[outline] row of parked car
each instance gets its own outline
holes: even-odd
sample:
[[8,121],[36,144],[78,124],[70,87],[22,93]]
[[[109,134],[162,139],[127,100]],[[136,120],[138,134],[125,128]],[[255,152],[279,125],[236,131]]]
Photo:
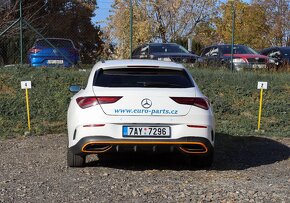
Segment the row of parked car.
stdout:
[[[143,45],[142,45],[135,49],[132,54],[134,59],[153,59],[160,60],[173,61],[183,63],[194,63],[196,62],[207,65],[228,66],[228,68],[231,64],[231,44],[221,44],[217,45],[209,46],[203,49],[200,56],[197,55],[192,52],[190,52],[180,45],[173,43],[148,43]],[[239,70],[246,68],[260,68],[275,67],[279,67],[286,64],[290,64],[290,47],[274,47],[268,48],[263,50],[259,53],[247,46],[243,45],[234,45],[233,50],[233,65],[234,69]]]
[[[231,67],[231,44],[222,44],[210,46],[207,47],[202,50],[200,56],[192,52],[190,52],[180,45],[173,43],[146,43],[136,48],[132,53],[132,59],[150,59],[168,61],[173,61],[179,63],[199,63],[205,65],[211,65]],[[27,55],[29,64],[34,67],[45,66],[49,67],[52,66],[57,66],[70,67],[76,65],[80,60],[80,55],[79,51],[74,44],[72,40],[60,38],[47,38],[46,40],[42,39],[37,39],[31,49],[29,50]],[[286,64],[290,64],[290,47],[272,47],[263,50],[259,53],[247,46],[243,45],[234,45],[233,50],[233,66],[235,70],[240,70],[246,68],[255,68],[280,67]],[[3,65],[4,61],[0,50],[0,65]]]

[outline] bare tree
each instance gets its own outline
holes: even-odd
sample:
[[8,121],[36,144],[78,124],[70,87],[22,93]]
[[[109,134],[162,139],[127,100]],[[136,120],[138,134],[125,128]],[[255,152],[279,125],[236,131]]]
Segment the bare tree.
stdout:
[[198,24],[208,21],[215,13],[218,0],[150,0],[151,8],[147,8],[150,12],[150,18],[154,19],[155,24],[157,27],[158,33],[163,42],[174,41],[178,38],[188,36],[194,35]]
[[[145,42],[153,41],[172,42],[182,37],[193,36],[198,25],[203,22],[207,22],[215,13],[217,2],[217,0],[133,0],[133,19],[134,23],[133,26],[134,30],[133,41],[133,47]],[[121,57],[128,57],[130,25],[130,6],[128,0],[115,0],[115,3],[113,7],[113,14],[109,19],[108,31],[114,40],[118,42],[117,49],[118,53],[117,55]]]

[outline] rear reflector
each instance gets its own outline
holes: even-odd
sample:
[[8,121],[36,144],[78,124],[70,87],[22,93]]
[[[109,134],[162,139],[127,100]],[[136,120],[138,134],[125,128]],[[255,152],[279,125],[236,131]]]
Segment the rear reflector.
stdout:
[[93,106],[100,104],[107,104],[114,103],[123,97],[80,97],[76,99],[76,100],[79,106],[84,109]]
[[197,125],[187,125],[188,127],[193,128],[207,128],[207,126]]
[[106,125],[104,124],[91,124],[87,125],[83,125],[83,127],[102,127]]
[[209,104],[206,98],[196,97],[169,97],[177,103],[187,105],[191,105],[207,110],[209,109]]

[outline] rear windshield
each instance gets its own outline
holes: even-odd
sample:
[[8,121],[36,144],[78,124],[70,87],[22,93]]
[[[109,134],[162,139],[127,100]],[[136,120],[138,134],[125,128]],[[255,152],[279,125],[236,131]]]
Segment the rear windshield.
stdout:
[[155,69],[147,68],[126,68],[122,69],[113,69],[105,70],[101,69],[96,72],[93,85],[95,86],[108,87],[135,87],[156,88],[185,88],[194,87],[193,83],[190,78],[186,71],[182,70]]
[[[49,42],[54,46],[58,48],[64,48],[62,47],[70,48],[74,48],[74,46],[71,41],[67,40],[57,39],[48,39]],[[37,42],[36,40],[35,46],[50,47],[51,47],[49,43],[46,42],[48,41],[42,40],[38,40]]]

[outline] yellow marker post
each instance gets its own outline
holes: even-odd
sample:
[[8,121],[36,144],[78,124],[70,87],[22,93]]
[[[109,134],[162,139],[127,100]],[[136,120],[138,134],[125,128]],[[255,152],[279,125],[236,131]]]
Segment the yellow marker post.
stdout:
[[261,88],[260,91],[260,104],[259,108],[258,121],[258,130],[260,130],[261,116],[262,111],[262,107],[263,93],[263,88]]
[[29,102],[29,98],[28,89],[31,89],[31,81],[21,81],[21,88],[24,89],[25,89],[26,95],[26,105],[27,115],[28,127],[29,133],[31,129],[30,122],[30,113]]
[[30,116],[29,101],[28,88],[26,88],[26,108],[27,106],[26,110],[27,108],[27,114],[28,126],[29,132],[31,130],[30,121]]
[[260,128],[261,118],[262,110],[263,94],[263,89],[267,89],[267,82],[258,82],[258,89],[260,89],[260,103],[259,107],[258,120],[258,129],[257,129],[259,132]]

